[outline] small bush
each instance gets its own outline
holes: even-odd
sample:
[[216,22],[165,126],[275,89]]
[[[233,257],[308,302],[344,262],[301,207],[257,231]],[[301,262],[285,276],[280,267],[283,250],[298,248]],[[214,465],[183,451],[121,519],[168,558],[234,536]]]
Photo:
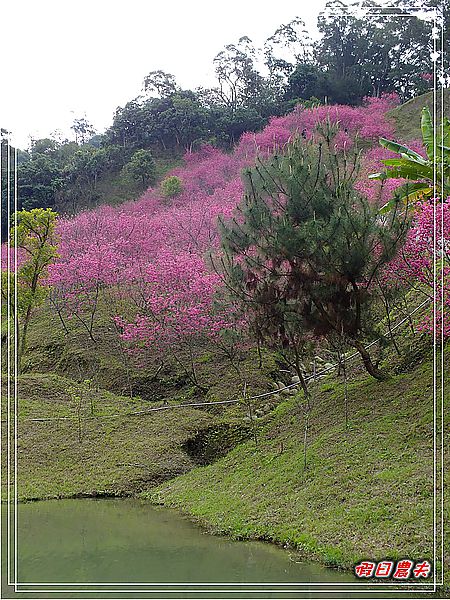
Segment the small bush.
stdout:
[[178,195],[182,192],[182,182],[180,178],[176,176],[170,176],[162,181],[161,186],[161,192],[164,197],[174,197]]

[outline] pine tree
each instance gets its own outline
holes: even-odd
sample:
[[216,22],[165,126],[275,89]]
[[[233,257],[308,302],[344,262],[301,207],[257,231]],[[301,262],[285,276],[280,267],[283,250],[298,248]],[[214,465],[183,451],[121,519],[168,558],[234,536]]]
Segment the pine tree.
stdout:
[[380,379],[384,376],[373,363],[363,342],[374,333],[372,316],[377,299],[375,278],[381,267],[393,258],[405,237],[408,227],[407,216],[395,211],[383,217],[352,187],[358,173],[359,157],[356,150],[337,150],[337,128],[329,123],[319,127],[312,141],[295,139],[284,150],[267,161],[258,160],[256,166],[244,173],[245,194],[233,219],[219,223],[224,251],[223,266],[229,286],[245,305],[259,337],[276,340],[283,346],[294,346],[295,355],[308,338],[343,338],[360,353],[365,367],[373,377]]

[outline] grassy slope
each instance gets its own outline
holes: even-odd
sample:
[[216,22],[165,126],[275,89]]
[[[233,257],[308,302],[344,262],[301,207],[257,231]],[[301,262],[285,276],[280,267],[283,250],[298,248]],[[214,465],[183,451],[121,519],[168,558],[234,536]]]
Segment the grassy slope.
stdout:
[[[422,107],[428,106],[433,115],[433,92],[429,92],[417,97],[394,109],[389,114],[394,120],[396,131],[396,137],[398,140],[405,141],[416,139],[421,139],[420,123]],[[444,95],[444,114],[450,117],[450,90],[446,89]],[[437,116],[439,122],[441,111],[441,98],[439,93],[437,99]]]
[[[103,493],[115,495],[134,494],[193,468],[200,457],[190,455],[183,447],[187,441],[206,434],[212,439],[208,441],[201,439],[194,450],[214,455],[222,453],[249,434],[247,425],[242,418],[246,413],[245,408],[233,405],[225,411],[210,406],[205,410],[190,408],[157,412],[142,416],[103,418],[109,415],[145,410],[162,406],[163,402],[175,404],[228,399],[239,395],[239,385],[229,363],[213,348],[199,348],[198,380],[211,387],[206,394],[200,393],[187,378],[180,366],[166,360],[161,371],[161,356],[150,356],[144,367],[137,365],[120,350],[106,302],[100,301],[94,332],[96,341],[90,339],[85,329],[75,320],[67,321],[70,332],[65,335],[55,313],[47,306],[41,307],[31,321],[24,364],[26,372],[18,381],[19,411],[19,495],[21,499],[32,499]],[[271,355],[266,354],[264,370],[258,369],[256,351],[248,354],[241,366],[246,374],[253,394],[268,389],[271,371],[276,369]],[[84,387],[81,405],[81,443],[79,439],[76,396],[80,395],[81,382],[87,378],[92,381]],[[61,421],[32,422],[30,418],[71,417]],[[4,382],[2,419],[6,420],[6,391]]]
[[[96,205],[108,204],[114,206],[130,200],[136,199],[144,193],[146,188],[141,182],[119,172],[107,173],[99,178],[95,191],[97,195]],[[174,156],[167,152],[166,155],[162,154],[155,157],[156,171],[157,184],[165,177],[168,172],[182,164],[182,160],[181,156]]]
[[[142,415],[105,418],[107,416],[149,409],[148,403],[141,400],[118,396],[103,390],[83,395],[81,407],[81,432],[78,428],[77,400],[67,392],[75,383],[71,380],[51,374],[30,374],[22,377],[19,383],[19,410],[18,479],[20,500],[95,494],[126,495],[136,493],[166,479],[187,471],[195,465],[181,446],[200,429],[216,423],[217,418],[205,412],[187,408],[176,411],[164,411]],[[35,422],[28,419],[70,417],[68,420]],[[5,468],[7,455],[4,451],[3,456]],[[6,430],[6,423],[2,423],[4,434]],[[6,398],[4,393],[4,411],[6,408]]]
[[[410,373],[399,374],[381,384],[363,375],[349,386],[349,428],[344,427],[344,385],[331,377],[314,392],[314,405],[311,422],[307,471],[303,471],[303,447],[304,415],[295,399],[290,399],[278,407],[267,425],[262,428],[258,447],[251,441],[242,444],[216,463],[196,469],[181,477],[166,483],[147,495],[154,501],[179,508],[208,525],[212,530],[240,537],[256,537],[294,546],[328,564],[349,566],[363,557],[376,558],[409,556],[416,558],[432,556],[433,524],[433,451],[432,365],[429,358]],[[447,461],[449,440],[448,432],[449,412],[445,416]],[[446,369],[450,364],[450,354],[446,353]],[[446,394],[447,409],[450,393],[447,387]],[[447,502],[447,522],[450,515]],[[450,544],[447,530],[447,549]]]
[[[200,393],[187,378],[181,366],[168,355],[146,354],[144,363],[137,361],[123,352],[111,317],[118,313],[108,300],[100,297],[99,306],[95,316],[94,341],[90,339],[86,329],[75,319],[65,320],[70,333],[65,334],[55,311],[48,306],[40,307],[31,323],[27,340],[27,350],[22,364],[26,372],[53,372],[66,377],[78,380],[90,378],[100,387],[121,395],[138,395],[148,401],[159,401],[165,399],[174,399],[178,401],[210,401],[228,399],[237,395],[240,386],[235,373],[229,362],[219,350],[210,345],[198,346],[195,351],[197,358],[197,378],[200,383],[210,387],[205,396]],[[256,349],[247,354],[241,365],[246,377],[250,393],[266,392],[272,376],[276,376],[278,370],[270,353],[264,353],[264,369],[259,369]],[[185,351],[181,351],[176,354],[185,364],[190,363]]]
[[[304,417],[296,402],[291,400],[278,407],[271,421],[261,429],[259,448],[251,440],[239,446],[218,462],[195,470],[146,494],[154,501],[180,508],[201,521],[214,531],[227,532],[239,537],[258,537],[295,546],[329,564],[350,566],[362,557],[411,556],[432,556],[433,508],[433,453],[432,364],[429,359],[414,368],[415,362],[423,360],[417,347],[409,355],[412,362],[408,373],[399,374],[380,384],[360,373],[350,386],[349,427],[344,426],[344,385],[331,376],[315,395],[308,454],[308,470],[303,472],[303,445]],[[420,113],[424,104],[432,106],[432,94],[425,94],[392,111],[398,138],[406,140],[420,137]],[[446,388],[446,431],[445,446],[448,460],[448,408],[449,392]],[[447,91],[445,98],[445,112],[449,115],[450,95]],[[447,521],[449,516],[449,505],[446,501]],[[447,350],[446,359],[448,369],[450,358]],[[399,370],[405,370],[406,358]]]

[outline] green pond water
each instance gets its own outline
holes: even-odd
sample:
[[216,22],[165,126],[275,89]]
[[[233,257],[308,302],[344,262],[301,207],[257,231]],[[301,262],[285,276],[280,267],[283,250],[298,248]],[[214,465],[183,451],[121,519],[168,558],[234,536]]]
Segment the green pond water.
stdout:
[[[255,583],[334,582],[342,584],[358,581],[349,573],[343,573],[314,564],[301,562],[295,554],[272,545],[261,542],[246,542],[210,535],[175,511],[153,506],[147,503],[129,499],[77,499],[18,504],[18,534],[17,571],[20,584],[16,594],[11,591],[1,597],[81,597],[83,587],[67,586],[71,583],[85,584],[102,583],[110,586],[84,587],[96,591],[84,594],[83,598],[106,597],[118,597],[115,593],[105,594],[106,589],[125,591],[123,587],[113,584],[139,583],[162,584],[158,586],[137,586],[132,597],[148,597],[142,592],[164,588],[168,584],[201,583],[205,584],[230,583]],[[277,597],[267,585],[265,597]],[[179,594],[184,586],[179,584],[177,597],[195,597]],[[207,588],[196,587],[201,589],[196,597],[202,597]],[[236,591],[223,597],[241,597]],[[294,597],[290,594],[284,593],[283,597]],[[3,506],[4,520],[7,509]],[[341,597],[349,597],[345,592]],[[34,591],[21,594],[26,590]]]

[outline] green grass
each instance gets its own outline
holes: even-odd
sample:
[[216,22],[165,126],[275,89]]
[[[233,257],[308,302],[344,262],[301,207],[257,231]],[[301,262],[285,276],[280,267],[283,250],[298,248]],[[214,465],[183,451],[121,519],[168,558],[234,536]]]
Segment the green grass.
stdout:
[[[143,366],[133,362],[121,349],[112,322],[108,299],[101,299],[96,319],[94,342],[76,320],[67,321],[69,333],[65,334],[50,306],[41,307],[32,318],[24,362],[25,372],[19,380],[19,497],[23,500],[84,495],[136,495],[180,509],[215,532],[227,533],[238,538],[259,538],[294,547],[307,558],[315,558],[330,566],[349,567],[362,558],[432,557],[433,538],[433,439],[432,368],[429,339],[401,332],[397,340],[403,356],[397,356],[392,348],[384,350],[382,365],[394,375],[381,383],[370,379],[359,363],[349,367],[348,429],[345,425],[344,383],[334,373],[315,385],[305,471],[303,447],[305,412],[302,396],[261,401],[262,411],[252,427],[244,404],[198,410],[189,408],[132,416],[126,414],[170,403],[224,400],[239,397],[241,386],[234,371],[216,347],[204,343],[196,349],[199,380],[209,388],[202,394],[186,377],[181,367],[165,356],[148,355]],[[245,374],[249,395],[268,391],[280,375],[274,353],[263,351],[263,369],[259,369],[256,349],[243,356],[239,367]],[[419,138],[420,108],[432,98],[426,94],[392,111],[399,139]],[[131,198],[128,183],[110,180],[102,192],[111,204]],[[77,415],[77,398],[82,380],[91,379],[90,389],[84,389],[81,402],[81,431]],[[448,462],[448,394],[447,390],[445,422],[446,431],[445,448]],[[160,164],[159,179],[175,164]],[[65,417],[65,419],[36,422],[29,419]],[[216,460],[211,465],[197,466],[207,460]],[[445,509],[447,522],[450,516],[447,501]],[[450,563],[446,556],[447,582]],[[258,445],[252,438],[256,429]]]
[[[97,204],[106,204],[114,206],[130,200],[134,200],[146,191],[146,186],[143,186],[141,181],[136,181],[120,172],[118,173],[106,174],[99,179],[96,190],[98,195]],[[168,152],[166,156],[162,155],[155,158],[157,184],[165,177],[168,172],[182,164],[182,157],[171,156]]]
[[[117,313],[107,298],[100,297],[99,305],[95,316],[94,341],[90,338],[85,328],[75,319],[65,319],[70,333],[65,333],[56,313],[49,305],[41,306],[32,317],[27,342],[27,351],[23,359],[23,368],[26,373],[54,373],[76,380],[91,379],[100,387],[121,395],[137,395],[148,401],[172,400],[185,401],[213,401],[239,397],[241,385],[229,361],[219,349],[207,343],[201,343],[193,350],[196,357],[198,381],[209,390],[204,395],[192,384],[180,364],[172,358],[168,352],[165,356],[149,353],[136,359],[124,352],[111,318]],[[259,358],[255,348],[243,354],[239,365],[245,376],[250,394],[269,390],[271,377],[276,376],[277,370],[273,353],[264,350],[262,369],[258,367]],[[177,357],[187,366],[190,362],[188,351],[177,350]]]
[[[250,440],[236,447],[226,456],[213,464],[198,468],[145,494],[152,501],[180,509],[218,533],[227,533],[238,538],[259,538],[291,546],[328,564],[349,567],[362,558],[433,557],[433,454],[432,365],[428,360],[411,373],[398,375],[380,383],[363,376],[349,387],[349,428],[345,429],[343,385],[326,382],[315,391],[307,456],[307,470],[303,469],[304,412],[301,399],[289,399],[275,410],[271,419],[260,431],[258,447]],[[448,410],[445,415],[446,438],[444,444],[448,452]]]
[[[433,115],[433,93],[432,91],[412,99],[404,104],[397,107],[388,113],[394,122],[396,131],[396,139],[400,141],[405,141],[418,139],[422,139],[420,127],[421,113],[423,107],[428,106]],[[450,117],[450,89],[444,90],[444,114]],[[437,98],[437,113],[439,122],[441,111],[441,100],[439,91]]]
[[[126,413],[141,411],[155,406],[141,400],[117,396],[104,390],[85,392],[81,399],[81,413],[80,430],[77,415],[77,400],[69,391],[77,385],[71,380],[51,374],[31,374],[20,377],[18,408],[18,487],[19,499],[25,500],[83,495],[130,495],[146,489],[156,483],[190,470],[196,463],[183,449],[183,445],[201,429],[213,425],[218,420],[208,413],[189,408],[151,413],[146,415],[125,416]],[[33,421],[29,419],[66,417],[66,420]],[[4,392],[3,419],[6,419],[6,396]],[[6,467],[7,452],[3,452],[4,468]],[[7,423],[1,422],[5,435]]]
[[[144,366],[135,362],[121,350],[112,322],[107,300],[101,299],[92,340],[79,322],[73,319],[66,322],[70,332],[65,334],[55,312],[47,304],[36,311],[30,325],[27,347],[23,362],[25,371],[18,381],[19,455],[19,496],[22,500],[80,495],[105,494],[117,495],[134,494],[191,469],[202,459],[201,455],[218,456],[249,435],[247,425],[242,419],[246,408],[235,404],[224,410],[213,407],[203,410],[185,408],[129,417],[124,414],[161,406],[163,402],[171,404],[222,400],[240,396],[240,386],[230,365],[215,348],[198,347],[199,357],[198,380],[210,387],[206,393],[199,392],[186,377],[181,367],[165,357],[161,372],[161,356],[148,356]],[[246,374],[251,392],[265,391],[269,388],[270,374],[275,368],[272,355],[265,352],[265,367],[259,370],[257,352],[253,351],[242,359],[241,368]],[[77,406],[81,395],[81,441],[79,432]],[[6,419],[6,396],[4,392],[3,414]],[[192,453],[184,447],[192,439]],[[37,422],[29,419],[48,418],[53,420]],[[86,378],[91,381],[80,391]]]

